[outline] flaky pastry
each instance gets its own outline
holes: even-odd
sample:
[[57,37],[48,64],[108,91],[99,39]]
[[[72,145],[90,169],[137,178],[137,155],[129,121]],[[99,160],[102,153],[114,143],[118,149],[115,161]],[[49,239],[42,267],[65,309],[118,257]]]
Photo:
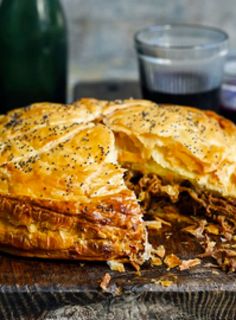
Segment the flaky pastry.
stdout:
[[142,263],[146,238],[145,231],[141,218],[141,211],[133,192],[126,187],[123,177],[124,171],[117,162],[117,153],[115,147],[114,133],[108,127],[95,121],[100,116],[99,107],[88,102],[77,105],[36,104],[26,108],[11,111],[0,119],[0,242],[3,250],[29,256],[91,260],[111,260],[130,261],[135,264]]
[[[34,104],[28,107],[11,111],[0,119],[0,241],[2,250],[27,256],[89,260],[102,260],[129,261],[136,266],[143,263],[148,257],[147,233],[142,218],[143,213],[153,212],[156,207],[164,202],[175,206],[181,211],[204,215],[221,226],[223,236],[227,232],[226,241],[233,239],[235,233],[236,199],[236,127],[229,121],[210,111],[203,111],[192,108],[167,105],[159,105],[145,100],[101,101],[93,99],[83,99],[69,105],[42,103]],[[218,260],[222,259],[220,246],[214,254]]]

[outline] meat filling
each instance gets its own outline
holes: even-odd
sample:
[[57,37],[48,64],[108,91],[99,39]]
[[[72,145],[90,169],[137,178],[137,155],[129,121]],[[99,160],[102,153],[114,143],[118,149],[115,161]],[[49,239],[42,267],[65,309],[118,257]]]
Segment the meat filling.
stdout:
[[126,174],[125,179],[127,186],[134,191],[142,207],[147,220],[156,215],[161,207],[164,212],[166,207],[172,207],[179,212],[184,221],[184,216],[192,216],[196,219],[196,224],[182,229],[181,232],[190,232],[199,242],[204,250],[203,256],[208,256],[213,257],[224,270],[236,271],[236,200],[234,199],[226,199],[218,194],[197,188],[188,181],[184,181],[180,184],[170,184],[166,181],[155,174],[143,174],[129,170]]

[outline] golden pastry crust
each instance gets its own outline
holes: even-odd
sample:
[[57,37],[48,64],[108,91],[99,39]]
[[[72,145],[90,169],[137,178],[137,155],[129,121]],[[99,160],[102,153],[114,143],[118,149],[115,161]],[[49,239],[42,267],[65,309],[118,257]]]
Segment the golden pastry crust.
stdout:
[[144,174],[154,173],[169,185],[164,189],[173,199],[177,199],[179,190],[177,186],[183,181],[188,180],[199,189],[217,192],[223,197],[235,198],[236,194],[236,127],[229,121],[209,111],[201,111],[193,108],[156,104],[147,100],[101,101],[93,99],[83,99],[70,105],[39,103],[26,108],[13,110],[0,118],[0,237],[1,249],[18,255],[70,259],[131,261],[134,265],[141,264],[148,257],[145,228],[140,207],[134,193],[127,188],[124,179],[124,167],[139,171]]
[[141,211],[133,192],[127,189],[123,179],[123,170],[117,162],[114,135],[109,128],[100,123],[92,122],[100,117],[102,105],[91,103],[94,101],[86,101],[78,105],[36,104],[24,109],[19,109],[12,111],[0,119],[0,242],[7,251],[11,248],[17,252],[22,249],[21,255],[25,255],[56,258],[64,257],[88,260],[130,260],[134,263],[143,263],[142,255],[145,249],[145,231],[141,218]]
[[141,100],[125,100],[122,104],[112,103],[106,105],[103,112],[105,116],[104,122],[115,134],[117,147],[119,154],[119,161],[122,163],[129,163],[134,168],[146,173],[153,172],[168,179],[177,181],[188,180],[192,183],[209,190],[215,191],[226,197],[236,197],[236,128],[234,124],[211,111],[204,111],[193,108],[168,105],[157,105],[149,101]]
[[143,228],[140,222],[140,213],[139,208],[134,202],[132,197],[125,193],[108,197],[100,198],[86,205],[80,204],[81,207],[77,213],[64,212],[64,213],[36,205],[33,200],[29,199],[20,200],[4,196],[0,197],[0,243],[4,246],[23,250],[21,255],[59,258],[70,257],[75,259],[92,260],[112,260],[117,259],[127,261],[129,257],[135,261],[137,251],[143,251]]

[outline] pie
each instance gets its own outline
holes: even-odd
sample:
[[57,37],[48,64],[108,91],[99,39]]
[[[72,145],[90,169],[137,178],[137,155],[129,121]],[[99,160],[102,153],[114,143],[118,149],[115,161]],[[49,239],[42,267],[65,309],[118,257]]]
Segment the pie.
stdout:
[[130,100],[101,101],[93,99],[83,99],[72,104],[37,103],[25,108],[13,110],[0,118],[0,250],[19,255],[35,257],[100,261],[130,262],[137,268],[150,258],[153,250],[148,242],[148,231],[146,220],[154,220],[158,212],[164,217],[170,209],[183,216],[195,216],[197,221],[205,221],[201,232],[193,227],[185,230],[198,238],[206,253],[215,258],[223,268],[235,271],[236,265],[236,151],[236,128],[234,124],[211,111],[203,111],[193,108],[170,105],[159,105],[146,100]]

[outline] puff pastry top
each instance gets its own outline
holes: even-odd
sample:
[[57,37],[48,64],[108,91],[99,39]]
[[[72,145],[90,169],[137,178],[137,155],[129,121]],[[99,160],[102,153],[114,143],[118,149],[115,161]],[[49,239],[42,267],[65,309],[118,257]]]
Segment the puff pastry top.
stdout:
[[103,111],[105,115],[104,123],[115,132],[117,145],[119,153],[119,161],[131,163],[135,167],[144,172],[154,172],[170,180],[189,180],[201,187],[221,193],[224,196],[236,197],[236,128],[234,124],[213,112],[209,111],[204,111],[193,108],[170,105],[157,105],[151,102],[143,100],[126,100],[121,105],[112,103],[106,106]]
[[[23,195],[44,199],[63,199],[73,201],[79,197],[84,201],[87,197],[104,195],[114,192],[113,187],[118,191],[126,189],[122,178],[123,169],[117,165],[116,157],[118,152],[119,162],[131,164],[144,172],[154,172],[171,179],[188,179],[202,187],[220,192],[224,196],[236,196],[236,128],[234,124],[211,111],[202,111],[194,108],[166,105],[160,105],[144,100],[129,100],[109,102],[92,99],[83,99],[71,105],[64,106],[56,104],[36,104],[24,109],[13,110],[5,116],[0,119],[0,193]],[[116,145],[115,147],[113,132],[115,133]],[[22,190],[22,184],[28,186]]]
[[102,124],[92,122],[98,114],[96,106],[92,107],[87,103],[86,108],[72,105],[65,106],[45,103],[46,104],[37,104],[25,109],[15,110],[0,118],[0,193],[15,196],[27,196],[44,201],[51,200],[86,202],[92,197],[97,197],[121,192],[126,189],[123,179],[123,169],[118,166],[113,134],[111,130]]
[[[79,197],[85,201],[89,197],[101,196],[114,192],[113,187],[118,191],[126,189],[122,178],[123,169],[117,165],[116,157],[118,152],[119,162],[131,164],[144,172],[154,172],[172,179],[188,179],[202,187],[220,192],[224,196],[236,196],[236,128],[234,124],[211,111],[202,111],[194,108],[165,105],[160,105],[144,100],[129,100],[109,102],[92,99],[83,99],[67,106],[46,103],[36,104],[24,109],[17,109],[0,118],[0,192],[13,195],[26,196],[45,199],[63,199],[73,201]],[[22,184],[28,186],[23,189]],[[116,147],[115,142],[113,133],[115,133]]]

